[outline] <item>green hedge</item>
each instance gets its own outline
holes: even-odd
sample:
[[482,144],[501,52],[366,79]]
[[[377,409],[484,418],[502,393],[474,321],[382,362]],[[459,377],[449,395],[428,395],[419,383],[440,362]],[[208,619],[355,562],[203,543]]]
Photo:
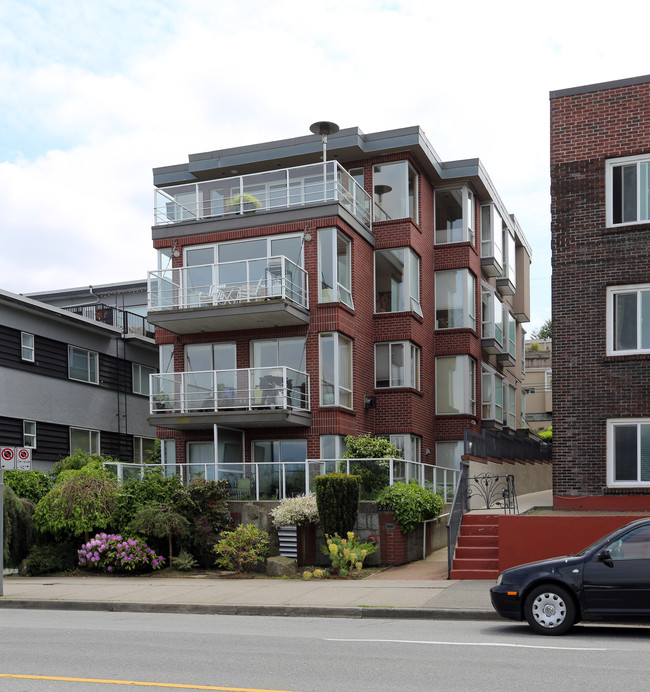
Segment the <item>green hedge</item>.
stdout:
[[348,532],[353,531],[357,519],[359,502],[360,482],[360,476],[335,473],[315,477],[316,497],[320,522],[324,533],[330,535],[337,534],[342,537],[346,536]]

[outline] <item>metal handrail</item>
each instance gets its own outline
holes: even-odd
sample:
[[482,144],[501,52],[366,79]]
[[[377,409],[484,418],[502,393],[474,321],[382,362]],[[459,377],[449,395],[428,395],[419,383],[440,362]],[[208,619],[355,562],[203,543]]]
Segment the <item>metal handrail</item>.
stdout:
[[447,541],[448,563],[448,579],[450,577],[454,555],[463,518],[464,513],[467,509],[467,486],[468,462],[461,462],[461,468],[455,490],[454,496],[447,523]]

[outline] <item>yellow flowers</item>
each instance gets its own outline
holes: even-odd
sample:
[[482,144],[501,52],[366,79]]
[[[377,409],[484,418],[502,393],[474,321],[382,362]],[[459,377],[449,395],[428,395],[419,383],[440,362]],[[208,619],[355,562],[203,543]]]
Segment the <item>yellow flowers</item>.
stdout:
[[331,535],[326,535],[327,546],[323,548],[323,552],[329,556],[332,564],[332,572],[344,578],[348,576],[360,576],[364,561],[367,556],[375,552],[375,546],[370,543],[362,543],[358,537],[352,532],[347,532],[347,538],[341,538],[337,534]]

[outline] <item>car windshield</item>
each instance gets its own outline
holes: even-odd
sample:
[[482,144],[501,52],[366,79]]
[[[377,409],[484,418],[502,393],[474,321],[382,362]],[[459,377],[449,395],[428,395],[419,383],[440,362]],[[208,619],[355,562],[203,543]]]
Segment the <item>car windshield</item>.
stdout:
[[575,554],[577,556],[582,556],[589,552],[594,548],[599,545],[607,543],[612,537],[620,531],[620,528],[619,528],[600,538],[593,543],[588,546]]

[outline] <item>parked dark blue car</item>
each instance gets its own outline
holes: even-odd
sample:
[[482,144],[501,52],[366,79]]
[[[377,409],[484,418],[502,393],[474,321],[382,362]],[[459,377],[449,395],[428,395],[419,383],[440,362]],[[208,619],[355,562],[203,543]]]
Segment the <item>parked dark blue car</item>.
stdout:
[[550,635],[564,634],[579,620],[612,620],[621,621],[629,618],[650,620],[650,519],[640,519],[616,530],[574,555],[531,563],[505,570],[499,576],[496,585],[491,588],[492,605],[501,616],[515,620],[527,620],[531,628],[538,633]]

